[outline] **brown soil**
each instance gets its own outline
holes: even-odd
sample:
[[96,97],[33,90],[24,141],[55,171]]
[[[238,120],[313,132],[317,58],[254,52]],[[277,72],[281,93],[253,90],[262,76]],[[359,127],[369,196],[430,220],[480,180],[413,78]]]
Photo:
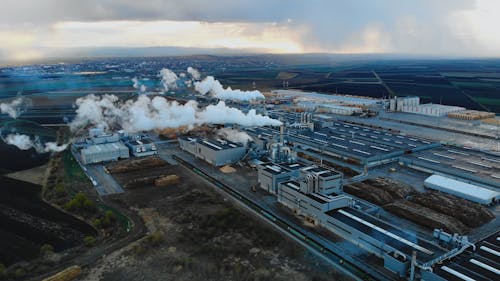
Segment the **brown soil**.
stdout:
[[150,235],[127,248],[106,256],[95,267],[86,270],[81,280],[127,281],[132,280],[187,280],[191,281],[206,280],[349,280],[315,258],[306,254],[305,250],[283,236],[261,221],[235,207],[197,176],[180,166],[174,165],[162,167],[164,173],[179,175],[181,179],[179,183],[171,185],[167,188],[135,189],[113,197],[119,204],[127,205],[136,210],[142,216],[149,231]]

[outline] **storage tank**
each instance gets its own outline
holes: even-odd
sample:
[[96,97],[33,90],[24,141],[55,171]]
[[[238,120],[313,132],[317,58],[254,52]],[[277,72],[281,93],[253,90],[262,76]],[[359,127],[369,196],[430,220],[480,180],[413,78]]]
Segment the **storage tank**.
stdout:
[[389,106],[389,110],[394,111],[396,111],[396,101],[395,99],[391,99],[390,102]]
[[402,111],[404,104],[404,100],[402,99],[397,99],[396,102],[396,111]]

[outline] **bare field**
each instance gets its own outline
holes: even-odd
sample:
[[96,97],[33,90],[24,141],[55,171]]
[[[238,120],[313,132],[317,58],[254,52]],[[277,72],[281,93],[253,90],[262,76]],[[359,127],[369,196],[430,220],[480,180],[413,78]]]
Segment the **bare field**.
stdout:
[[[98,261],[96,266],[86,270],[81,280],[179,280],[346,280],[346,278],[314,258],[294,242],[290,241],[256,218],[236,208],[198,177],[180,166],[169,165],[160,168],[161,172],[180,176],[180,183],[168,186],[134,189],[112,197],[114,201],[135,210],[140,214],[149,230],[150,235]],[[133,179],[135,173],[119,174]],[[158,171],[144,170],[141,175],[153,173]]]

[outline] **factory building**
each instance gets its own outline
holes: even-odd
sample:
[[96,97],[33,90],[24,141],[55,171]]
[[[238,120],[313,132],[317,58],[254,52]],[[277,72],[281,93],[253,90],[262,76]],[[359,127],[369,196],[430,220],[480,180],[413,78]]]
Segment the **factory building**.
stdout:
[[133,136],[135,137],[130,137],[125,143],[125,144],[130,150],[130,152],[133,156],[138,157],[149,156],[154,155],[158,153],[157,148],[155,144],[152,139],[146,136]]
[[182,137],[178,139],[181,149],[188,152],[205,161],[215,166],[221,166],[234,163],[242,159],[246,153],[246,149],[243,145],[226,140],[219,139],[213,140],[204,139],[198,138]]
[[436,190],[456,196],[467,200],[486,205],[490,205],[495,203],[500,197],[500,193],[496,191],[488,189],[475,185],[452,179],[443,176],[437,175],[433,175],[424,180],[424,185],[428,188]]
[[467,110],[462,107],[442,105],[438,104],[420,104],[420,97],[395,97],[389,101],[389,111],[395,111],[411,113],[426,115],[431,116],[445,116],[454,113],[459,112]]
[[300,188],[302,192],[307,193],[320,193],[326,195],[340,192],[342,187],[342,181],[343,177],[342,173],[332,170],[314,166],[310,166],[305,168],[301,169],[301,173]]
[[263,163],[258,166],[258,178],[259,186],[266,191],[273,194],[278,194],[278,188],[280,183],[288,180],[294,178],[298,178],[300,175],[300,170],[306,166],[298,162],[288,163],[282,163],[276,164],[267,162],[269,163]]
[[380,100],[368,97],[356,96],[345,95],[335,94],[324,94],[313,92],[306,92],[295,90],[283,90],[273,90],[272,93],[281,96],[291,97],[296,99],[296,101],[305,100],[313,101],[324,102],[341,105],[351,105],[366,107],[373,106],[380,103]]
[[460,112],[465,110],[465,108],[461,107],[444,105],[436,104],[420,104],[422,105],[412,106],[403,106],[401,111],[403,112],[419,114],[424,115],[442,117],[440,116],[445,116],[451,113]]
[[318,112],[323,112],[335,114],[340,115],[349,115],[360,114],[362,113],[362,109],[357,107],[352,107],[339,105],[329,104],[323,104],[318,106]]
[[297,102],[297,106],[308,111],[315,111],[323,113],[330,113],[340,115],[349,115],[360,114],[362,113],[362,109],[358,107],[346,106],[322,102],[300,101],[302,102]]
[[122,159],[129,158],[129,150],[123,143],[119,142],[113,142],[109,143],[106,143],[90,145],[80,150],[81,159],[83,164],[90,164],[111,161],[117,161],[118,159]]
[[469,247],[457,255],[433,265],[433,267],[426,270],[421,271],[422,275],[422,280],[431,281],[464,280],[498,280],[500,273],[500,262],[499,258],[500,254],[500,232],[497,232],[475,243],[475,247]]
[[343,175],[341,173],[336,171],[315,166],[306,166],[300,163],[293,162],[291,163],[263,163],[258,166],[258,181],[261,188],[272,194],[278,194],[279,192],[280,183],[290,180],[295,180],[300,189],[304,194],[315,193],[319,193],[327,195],[341,192]]
[[86,138],[85,141],[86,144],[100,144],[117,142],[120,140],[120,136],[117,134],[107,134],[102,131],[103,130],[98,128],[94,128],[89,130],[89,137]]
[[323,214],[319,217],[320,223],[325,228],[350,241],[379,257],[384,259],[384,266],[394,272],[404,275],[410,266],[413,253],[417,252],[417,258],[428,261],[437,257],[444,253],[442,249],[426,241],[419,238],[413,233],[409,233],[366,213],[360,211],[355,208],[346,207],[344,208],[331,210]]
[[327,195],[315,192],[308,192],[299,181],[292,180],[283,182],[280,185],[277,196],[277,201],[291,209],[296,213],[305,217],[316,224],[320,223],[320,215],[331,210],[347,207],[351,205],[353,201],[351,197],[343,195],[335,196]]

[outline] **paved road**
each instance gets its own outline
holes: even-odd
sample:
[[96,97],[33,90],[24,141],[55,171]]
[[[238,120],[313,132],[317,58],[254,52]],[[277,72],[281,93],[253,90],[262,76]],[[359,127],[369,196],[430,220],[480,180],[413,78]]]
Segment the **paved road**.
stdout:
[[100,164],[96,164],[92,165],[87,165],[87,174],[94,179],[98,183],[95,187],[101,197],[102,196],[113,194],[123,193],[124,191],[122,187],[116,181],[112,176],[104,171],[104,166]]

